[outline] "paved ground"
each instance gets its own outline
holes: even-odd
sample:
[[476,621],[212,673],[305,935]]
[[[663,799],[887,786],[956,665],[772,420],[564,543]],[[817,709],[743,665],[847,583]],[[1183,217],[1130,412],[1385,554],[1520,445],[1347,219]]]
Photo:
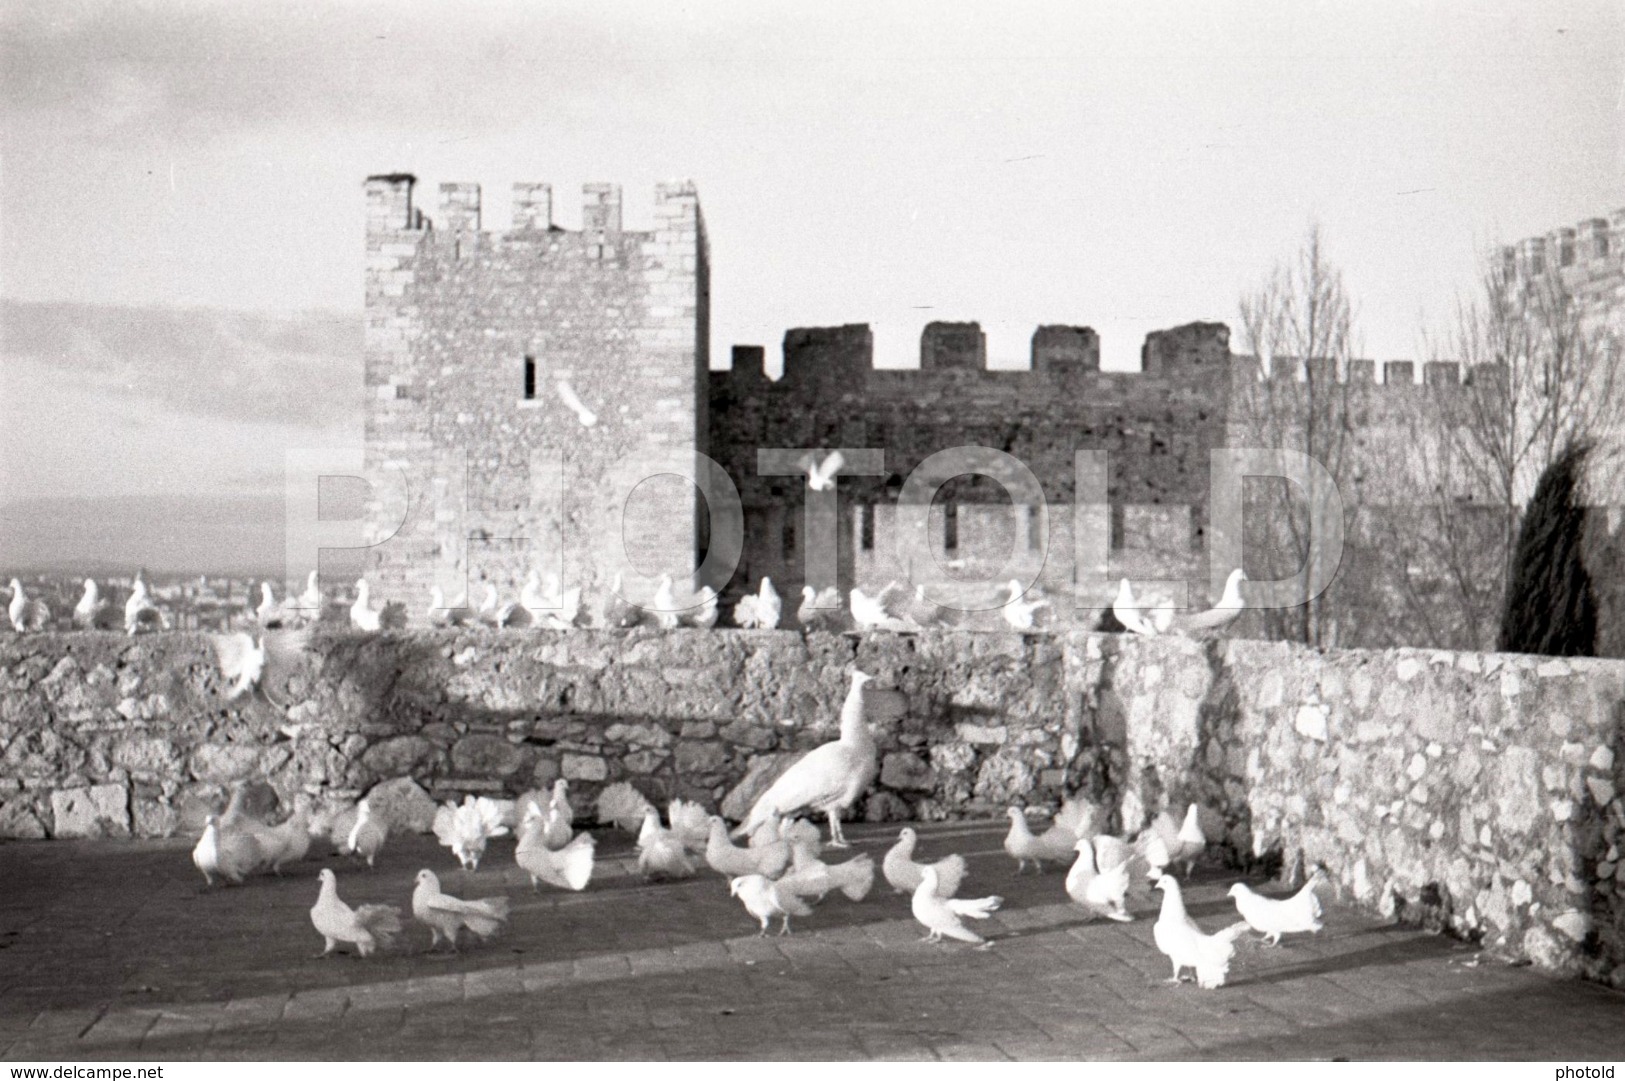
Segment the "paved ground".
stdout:
[[[511,840],[495,841],[480,873],[466,876],[431,838],[394,838],[372,873],[337,860],[309,861],[285,877],[203,892],[185,843],[16,843],[0,846],[0,1056],[9,1059],[645,1059],[1498,1058],[1597,1061],[1625,1056],[1625,995],[1484,961],[1461,943],[1382,925],[1349,909],[1329,908],[1326,932],[1277,950],[1244,943],[1227,986],[1213,992],[1162,983],[1170,969],[1150,941],[1155,901],[1142,898],[1135,924],[1087,922],[1065,901],[1060,872],[1016,877],[999,846],[1003,827],[951,825],[923,829],[921,854],[966,853],[972,869],[963,895],[1004,894],[1008,903],[987,929],[999,940],[992,950],[922,944],[904,899],[883,884],[860,905],[833,895],[789,938],[762,939],[719,875],[646,886],[631,873],[630,838],[602,833],[598,873],[585,893],[532,892],[511,861]],[[312,959],[322,943],[307,919],[322,862],[339,869],[340,894],[350,902],[409,902],[412,875],[423,865],[437,870],[447,891],[470,897],[505,892],[515,901],[512,923],[499,938],[455,957],[424,955],[428,930],[412,926],[407,951],[367,959]],[[1199,869],[1188,896],[1193,915],[1210,930],[1236,918],[1224,891],[1232,877]],[[860,826],[853,838],[878,857],[896,831]]]

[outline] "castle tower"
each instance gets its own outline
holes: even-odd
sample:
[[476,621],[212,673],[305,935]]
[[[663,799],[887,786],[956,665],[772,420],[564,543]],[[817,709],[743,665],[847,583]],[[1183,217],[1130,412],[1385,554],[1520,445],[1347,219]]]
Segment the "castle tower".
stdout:
[[[687,455],[707,444],[708,249],[696,192],[687,181],[657,186],[653,229],[623,230],[618,185],[586,185],[581,233],[554,227],[551,185],[516,183],[512,230],[485,230],[478,184],[444,184],[435,224],[413,206],[415,177],[391,173],[366,180],[366,456],[374,487],[368,514],[373,551],[370,574],[380,597],[403,602],[413,620],[421,619],[437,576],[452,600],[465,580],[476,605],[489,582],[512,601],[529,570],[556,571],[590,598],[608,584],[623,509],[625,554],[642,574],[684,576],[692,568],[705,507],[693,485],[667,473],[627,487],[625,468],[652,455]],[[399,468],[405,484],[377,480]]]

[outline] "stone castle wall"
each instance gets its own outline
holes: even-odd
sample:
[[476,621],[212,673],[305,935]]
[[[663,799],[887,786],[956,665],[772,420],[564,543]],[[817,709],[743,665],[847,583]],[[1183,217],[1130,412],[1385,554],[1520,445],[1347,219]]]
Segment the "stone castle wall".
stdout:
[[301,790],[330,801],[351,800],[380,783],[407,776],[439,799],[470,792],[512,796],[565,775],[581,808],[604,783],[629,779],[658,803],[679,794],[716,807],[761,757],[806,749],[832,737],[852,663],[878,676],[869,716],[883,755],[881,774],[862,811],[873,820],[995,815],[1011,802],[1055,806],[1064,793],[1083,791],[1114,811],[1109,828],[1135,830],[1155,811],[1197,801],[1208,809],[1208,832],[1238,859],[1279,852],[1291,866],[1324,863],[1339,892],[1383,911],[1418,914],[1509,956],[1625,982],[1625,811],[1618,794],[1625,785],[1625,663],[1423,651],[1319,651],[1247,639],[1213,643],[1081,633],[1026,635],[953,632],[866,636],[724,631],[458,632],[319,636],[308,668],[281,689],[293,704],[288,714],[225,702],[210,642],[200,635],[35,634],[0,638],[0,833],[12,836],[193,834],[233,781],[267,777],[287,804]]
[[[571,233],[553,225],[548,184],[516,184],[512,230],[482,231],[480,188],[472,184],[445,184],[435,227],[412,206],[413,177],[393,174],[368,180],[365,381],[367,462],[372,478],[397,465],[406,468],[406,487],[375,480],[368,522],[377,548],[370,574],[381,595],[409,600],[414,615],[426,607],[437,566],[446,568],[448,601],[467,587],[476,605],[488,581],[513,601],[529,569],[556,570],[570,585],[605,587],[613,573],[602,538],[614,534],[624,507],[631,557],[644,572],[687,575],[701,527],[695,489],[655,465],[639,468],[632,484],[616,470],[622,463],[679,461],[688,467],[707,444],[708,256],[703,222],[692,184],[659,185],[653,230],[623,230],[619,186],[586,185],[583,230]],[[584,425],[558,388],[563,380],[596,418]]]

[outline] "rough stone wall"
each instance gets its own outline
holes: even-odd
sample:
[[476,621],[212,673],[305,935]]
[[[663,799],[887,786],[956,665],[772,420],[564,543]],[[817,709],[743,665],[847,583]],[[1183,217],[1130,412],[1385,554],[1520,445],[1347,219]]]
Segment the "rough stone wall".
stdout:
[[[531,566],[546,572],[561,551],[564,580],[588,590],[606,585],[612,570],[604,563],[617,511],[626,504],[628,555],[645,574],[689,572],[700,526],[694,487],[672,475],[646,481],[628,503],[627,485],[613,483],[615,465],[641,453],[691,455],[706,446],[708,276],[706,239],[694,187],[685,183],[659,185],[652,231],[623,231],[619,187],[587,184],[583,231],[570,233],[551,225],[551,191],[544,185],[516,185],[514,228],[505,232],[482,231],[478,185],[442,184],[441,227],[433,228],[411,207],[412,177],[388,176],[368,180],[366,335],[366,448],[371,472],[395,462],[408,468],[408,488],[380,483],[369,511],[378,591],[422,614],[438,562],[453,568],[447,599],[457,597],[465,576],[476,604],[487,581],[512,601]],[[561,396],[557,383],[566,382],[597,419],[586,426]],[[561,464],[561,477],[537,466],[537,455],[551,455]]]
[[1238,861],[1277,852],[1291,869],[1323,862],[1338,891],[1376,909],[1447,926],[1506,956],[1625,983],[1625,805],[1625,662],[1423,651],[1319,651],[1278,643],[1085,634],[1021,635],[954,632],[867,636],[725,631],[450,632],[318,637],[309,666],[277,691],[293,703],[286,718],[264,706],[227,703],[208,638],[192,635],[43,634],[0,638],[0,836],[192,835],[231,782],[267,777],[286,805],[300,791],[333,801],[353,799],[380,783],[408,776],[438,798],[473,792],[512,796],[565,775],[584,808],[603,784],[629,779],[658,803],[679,794],[714,806],[765,757],[806,749],[833,737],[851,663],[877,674],[870,714],[883,765],[863,810],[873,820],[995,815],[1011,802],[1055,806],[1064,793],[1083,792],[1103,802],[1113,829],[1135,830],[1157,811],[1202,803],[1209,831]]

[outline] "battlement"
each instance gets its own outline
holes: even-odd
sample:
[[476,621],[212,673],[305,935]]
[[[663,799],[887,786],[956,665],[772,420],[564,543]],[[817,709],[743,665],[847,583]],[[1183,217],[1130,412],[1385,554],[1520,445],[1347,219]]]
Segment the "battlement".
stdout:
[[1258,357],[1249,355],[1231,355],[1230,362],[1232,377],[1236,383],[1258,382],[1305,383],[1311,378],[1322,384],[1333,382],[1369,388],[1392,387],[1397,393],[1424,387],[1475,386],[1484,385],[1490,381],[1505,381],[1504,365],[1492,362],[1465,366],[1455,361],[1425,361],[1420,364],[1421,380],[1417,381],[1418,363],[1411,360],[1393,360],[1381,362],[1382,381],[1377,381],[1379,363],[1371,359],[1350,359],[1342,371],[1328,358],[1316,358],[1309,361],[1294,357],[1276,357],[1267,371]]
[[[481,185],[471,182],[444,182],[439,185],[439,204],[433,220],[413,205],[417,176],[408,173],[370,175],[365,182],[368,232],[416,232],[436,228],[451,234],[484,232]],[[619,184],[597,182],[582,185],[582,233],[593,243],[603,244],[622,234],[622,190]],[[506,232],[517,234],[563,231],[553,221],[553,189],[551,183],[519,180],[513,184],[511,229]],[[655,193],[656,232],[670,227],[671,218],[698,217],[697,190],[690,180],[657,183]]]
[[1529,237],[1501,248],[1502,271],[1509,282],[1530,280],[1554,271],[1592,276],[1625,277],[1625,208],[1620,208],[1610,216],[1583,219],[1574,227],[1561,227],[1543,236]]

